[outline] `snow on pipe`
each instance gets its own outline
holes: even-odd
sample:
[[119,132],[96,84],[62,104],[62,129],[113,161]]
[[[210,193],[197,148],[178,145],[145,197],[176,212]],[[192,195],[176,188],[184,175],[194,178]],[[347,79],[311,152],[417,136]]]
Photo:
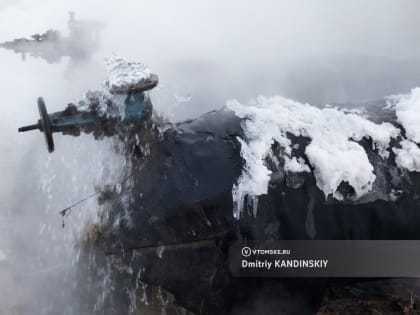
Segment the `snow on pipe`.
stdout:
[[[338,189],[341,182],[346,182],[355,189],[355,201],[371,191],[376,178],[373,167],[364,148],[357,142],[365,138],[370,138],[380,157],[385,160],[388,158],[391,150],[396,154],[395,161],[398,167],[414,172],[420,172],[420,97],[420,88],[416,88],[408,95],[392,96],[397,120],[405,130],[404,138],[400,129],[388,122],[377,124],[359,114],[331,107],[319,108],[278,96],[268,98],[260,96],[248,105],[244,105],[235,100],[229,101],[226,106],[243,120],[244,139],[237,138],[241,145],[241,155],[245,162],[242,174],[233,187],[234,213],[235,218],[239,219],[247,196],[252,200],[268,192],[268,186],[272,172],[264,161],[272,155],[272,145],[276,142],[284,149],[284,171],[296,173],[313,171],[317,185],[323,192],[326,197],[330,195],[340,201],[344,198]],[[292,143],[287,134],[310,138],[310,142],[305,149],[305,154],[310,166],[303,159],[292,155]],[[391,147],[391,139],[402,138],[399,147]]]

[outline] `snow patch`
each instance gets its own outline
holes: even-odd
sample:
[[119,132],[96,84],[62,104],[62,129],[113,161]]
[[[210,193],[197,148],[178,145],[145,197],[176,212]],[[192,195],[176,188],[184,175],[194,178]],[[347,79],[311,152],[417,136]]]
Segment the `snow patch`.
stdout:
[[[278,96],[270,98],[260,97],[248,105],[244,105],[235,100],[229,101],[226,106],[243,120],[242,127],[245,135],[244,139],[238,139],[241,145],[241,155],[245,162],[243,172],[232,190],[234,202],[234,215],[237,219],[241,214],[244,202],[246,196],[258,196],[267,193],[271,172],[265,164],[265,159],[270,156],[272,146],[275,141],[283,148],[282,158],[285,162],[285,169],[294,172],[309,172],[312,166],[318,187],[324,192],[325,196],[331,195],[337,199],[342,200],[342,195],[337,190],[342,181],[346,182],[354,188],[357,199],[371,190],[375,177],[374,170],[363,147],[356,142],[365,137],[372,139],[374,147],[382,157],[386,157],[391,138],[395,138],[400,134],[399,130],[389,123],[376,124],[356,114],[346,112],[336,108],[327,107],[322,109]],[[311,141],[304,152],[309,160],[310,166],[301,158],[292,156],[292,145],[287,133],[297,136],[309,137]]]
[[[115,55],[105,60],[108,70],[108,80],[104,82],[99,89],[92,91],[88,91],[79,98],[76,103],[79,109],[88,111],[94,108],[98,115],[104,117],[120,117],[124,119],[125,111],[125,102],[127,98],[127,93],[110,93],[114,89],[123,89],[126,87],[140,83],[149,78],[151,74],[150,69],[140,62],[135,62],[129,61],[125,58]],[[148,98],[148,93],[144,95]]]
[[99,89],[92,91],[88,91],[83,94],[77,101],[77,107],[81,110],[89,111],[95,109],[98,115],[102,117],[120,117],[124,118],[125,112],[125,101],[128,95],[124,94],[114,94],[110,93],[105,84]]
[[405,131],[406,139],[400,142],[401,148],[394,148],[393,150],[396,155],[396,162],[398,166],[413,171],[420,172],[420,149],[418,144],[420,144],[420,88],[416,88],[411,91],[411,94],[392,96],[398,122],[402,125]]
[[403,140],[400,144],[402,149],[396,148],[392,149],[396,155],[396,164],[400,167],[413,171],[420,172],[420,150],[419,146],[415,143],[411,141],[407,140]]
[[411,91],[411,94],[404,95],[400,95],[395,107],[397,118],[404,128],[406,132],[407,139],[411,140],[417,143],[420,143],[420,88],[416,88]]
[[306,172],[310,172],[310,168],[306,165],[304,160],[300,157],[298,158],[294,157],[290,157],[292,158],[287,158],[285,161],[285,170],[291,172],[295,173]]
[[149,79],[151,74],[150,69],[143,64],[144,63],[130,61],[123,57],[115,56],[115,55],[105,60],[107,67],[108,67],[109,79],[108,81],[110,90],[114,89],[118,89],[132,85],[140,83],[145,80]]

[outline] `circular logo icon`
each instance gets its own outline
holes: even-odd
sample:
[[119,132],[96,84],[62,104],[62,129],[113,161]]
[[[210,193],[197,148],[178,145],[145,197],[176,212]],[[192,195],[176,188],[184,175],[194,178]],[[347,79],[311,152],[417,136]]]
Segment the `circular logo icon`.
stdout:
[[245,257],[249,257],[251,254],[251,249],[248,247],[243,247],[241,253],[242,251],[242,255]]

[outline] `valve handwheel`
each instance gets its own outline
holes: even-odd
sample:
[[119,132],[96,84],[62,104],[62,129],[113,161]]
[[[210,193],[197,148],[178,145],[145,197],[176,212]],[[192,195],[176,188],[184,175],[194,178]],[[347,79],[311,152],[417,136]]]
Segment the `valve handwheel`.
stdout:
[[39,123],[40,123],[40,130],[44,133],[48,149],[50,153],[54,151],[54,144],[52,132],[50,119],[48,114],[47,111],[45,103],[42,97],[38,97],[38,107],[41,119]]

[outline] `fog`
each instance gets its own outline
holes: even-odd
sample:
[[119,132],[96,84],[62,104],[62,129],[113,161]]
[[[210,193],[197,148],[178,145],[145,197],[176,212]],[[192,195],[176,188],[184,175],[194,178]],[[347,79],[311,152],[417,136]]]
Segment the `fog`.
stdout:
[[[416,0],[339,1],[333,0],[267,1],[235,0],[196,1],[192,0],[165,1],[31,0],[0,0],[0,42],[44,32],[49,29],[58,29],[67,37],[68,11],[76,11],[76,18],[103,21],[105,26],[101,34],[101,47],[85,61],[74,61],[65,56],[60,63],[50,64],[42,59],[29,56],[23,62],[20,55],[0,48],[0,151],[0,309],[13,308],[15,314],[55,314],[50,301],[58,297],[63,298],[64,283],[60,277],[62,270],[71,267],[74,239],[98,207],[94,201],[80,207],[69,219],[69,225],[63,229],[58,211],[93,192],[94,186],[118,171],[118,166],[110,170],[118,157],[109,158],[109,143],[94,141],[92,136],[71,137],[56,135],[56,152],[48,155],[42,134],[37,131],[23,134],[17,134],[17,127],[33,123],[39,118],[35,99],[41,95],[45,98],[49,111],[62,110],[67,103],[76,99],[86,90],[98,87],[107,76],[102,61],[113,53],[147,64],[160,78],[159,88],[151,92],[152,100],[156,108],[174,121],[197,117],[201,114],[225,105],[226,100],[234,98],[244,101],[262,94],[267,96],[280,95],[315,104],[361,102],[407,91],[420,84],[420,40],[418,33],[420,26],[420,2]],[[70,304],[78,301],[65,300]]]

